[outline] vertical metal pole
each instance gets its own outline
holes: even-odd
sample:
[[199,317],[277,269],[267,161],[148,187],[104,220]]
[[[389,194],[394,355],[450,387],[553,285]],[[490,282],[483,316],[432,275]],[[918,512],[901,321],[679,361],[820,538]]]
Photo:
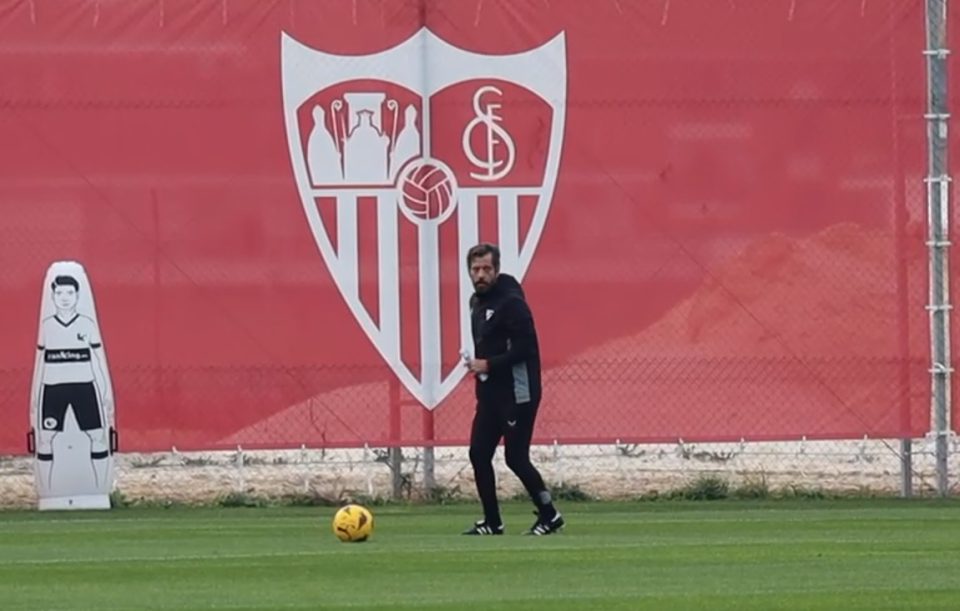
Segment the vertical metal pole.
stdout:
[[949,317],[950,310],[948,266],[949,232],[949,177],[947,160],[948,140],[947,55],[947,0],[926,0],[926,50],[928,103],[926,113],[928,144],[928,174],[926,178],[928,206],[928,241],[930,265],[930,301],[928,306],[931,328],[931,367],[932,401],[931,432],[935,440],[936,477],[938,496],[945,496],[949,493],[948,470],[948,449],[951,376],[950,334]]
[[908,248],[906,230],[909,216],[907,211],[901,139],[901,122],[908,113],[904,112],[898,67],[899,51],[897,0],[888,0],[890,39],[888,51],[892,100],[891,109],[891,120],[894,166],[894,182],[893,189],[895,244],[897,267],[896,274],[898,326],[898,381],[899,395],[900,467],[901,473],[900,496],[906,498],[913,495],[912,433],[914,429],[911,416],[911,373],[910,328],[911,308],[909,298]]
[[156,188],[150,188],[153,229],[153,293],[150,300],[153,311],[153,343],[154,347],[153,358],[153,374],[154,390],[153,397],[156,402],[156,409],[153,413],[164,413],[168,408],[166,397],[166,383],[163,365],[161,359],[161,344],[163,337],[161,330],[161,299],[162,291],[161,268],[161,230],[159,204]]
[[436,487],[435,470],[435,452],[433,444],[435,437],[434,412],[431,410],[421,407],[422,413],[422,429],[423,437],[426,443],[424,448],[423,463],[423,481],[424,493],[427,498],[431,498]]
[[908,438],[900,439],[901,482],[900,489],[900,496],[904,498],[908,498],[912,496],[913,488],[912,474],[913,470],[912,465],[912,440]]
[[390,447],[389,452],[390,469],[392,476],[392,498],[399,501],[403,496],[403,481],[402,470],[403,456],[401,447]]
[[402,498],[403,492],[402,466],[403,460],[401,443],[402,431],[401,406],[402,402],[400,385],[395,377],[391,377],[390,384],[390,405],[389,430],[390,446],[388,450],[388,465],[391,471],[392,497],[396,501]]

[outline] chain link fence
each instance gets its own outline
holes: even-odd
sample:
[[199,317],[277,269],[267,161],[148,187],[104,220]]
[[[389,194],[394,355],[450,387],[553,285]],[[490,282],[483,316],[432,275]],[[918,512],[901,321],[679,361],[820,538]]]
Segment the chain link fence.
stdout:
[[[894,495],[903,493],[905,481],[913,494],[937,495],[935,440],[923,438],[913,442],[907,475],[900,439],[866,439],[843,441],[758,442],[643,444],[535,444],[531,456],[559,499],[613,499],[620,500],[670,498],[764,498],[771,496],[814,498],[849,495]],[[246,504],[269,503],[336,504],[348,499],[376,502],[391,500],[423,502],[454,502],[476,498],[466,447],[438,447],[428,454],[423,447],[392,448],[375,446],[353,449],[244,450],[241,446],[234,451],[122,453],[117,456],[115,501],[119,504]],[[36,505],[32,457],[3,457],[0,461],[0,490],[5,507],[27,507]],[[504,467],[502,448],[495,458],[499,492],[503,498],[526,498],[517,478]],[[956,473],[960,465],[960,445],[954,435],[949,445],[949,473]],[[958,492],[955,478],[949,494]]]
[[[566,123],[555,197],[525,285],[543,337],[545,393],[534,441],[534,459],[559,498],[957,493],[960,449],[950,418],[949,199],[946,1],[895,2],[670,2],[553,0],[541,3],[398,0],[341,2],[204,0],[191,7],[161,0],[116,3],[76,0],[58,7],[22,0],[0,10],[0,73],[10,76],[0,96],[0,137],[19,145],[0,152],[0,288],[9,299],[1,331],[12,345],[0,358],[0,505],[35,506],[33,457],[23,454],[39,281],[51,260],[84,260],[95,283],[117,399],[120,452],[116,456],[116,503],[336,502],[348,498],[444,501],[475,498],[466,446],[473,406],[470,380],[462,381],[433,412],[424,409],[381,359],[348,310],[305,222],[286,149],[278,42],[283,34],[346,53],[371,53],[401,43],[422,27],[480,54],[524,51],[564,33],[567,53]],[[495,459],[502,495],[522,494],[500,452]],[[458,252],[445,251],[442,268],[459,266]],[[547,148],[544,134],[530,129],[529,139]]]

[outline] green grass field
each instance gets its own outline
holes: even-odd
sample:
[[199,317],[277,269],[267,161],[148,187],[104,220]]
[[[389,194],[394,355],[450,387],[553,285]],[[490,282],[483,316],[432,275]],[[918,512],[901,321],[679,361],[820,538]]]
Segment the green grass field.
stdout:
[[62,513],[0,512],[0,610],[13,611],[172,609],[585,609],[844,609],[960,609],[960,501],[839,500],[563,504],[569,527],[562,534],[539,538],[519,535],[534,519],[527,504],[509,503],[504,509],[509,534],[501,537],[465,537],[457,534],[476,517],[477,505],[374,507],[377,528],[371,541],[354,545],[337,542],[329,527],[334,508],[119,509],[108,512]]

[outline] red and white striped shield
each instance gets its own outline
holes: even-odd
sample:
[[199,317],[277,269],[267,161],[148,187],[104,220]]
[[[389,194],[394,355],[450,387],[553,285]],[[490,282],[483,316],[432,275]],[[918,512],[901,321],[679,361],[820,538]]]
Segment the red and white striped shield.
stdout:
[[481,241],[498,243],[502,252],[502,270],[522,279],[530,265],[546,221],[559,168],[565,115],[566,73],[565,39],[562,33],[539,48],[513,55],[485,55],[463,51],[424,29],[392,49],[365,56],[328,54],[311,48],[282,34],[282,78],[285,118],[292,167],[306,215],[320,251],[342,295],[362,328],[406,388],[428,409],[437,406],[464,377],[459,352],[472,346],[467,303],[472,290],[464,259],[468,248]]

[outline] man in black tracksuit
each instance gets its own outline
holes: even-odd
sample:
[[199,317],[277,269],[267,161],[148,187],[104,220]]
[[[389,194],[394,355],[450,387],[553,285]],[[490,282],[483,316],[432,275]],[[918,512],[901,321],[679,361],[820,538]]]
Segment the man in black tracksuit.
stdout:
[[526,534],[543,535],[554,533],[564,525],[564,519],[554,506],[541,475],[531,462],[529,454],[536,415],[541,398],[541,372],[538,339],[532,315],[521,287],[513,276],[499,273],[500,253],[495,245],[481,244],[469,250],[467,264],[476,291],[470,301],[474,356],[465,355],[466,365],[475,376],[477,405],[471,433],[470,456],[478,492],[485,516],[464,533],[474,535],[498,535],[504,532],[497,499],[493,458],[500,439],[504,439],[506,464],[520,479],[537,508],[538,519]]

